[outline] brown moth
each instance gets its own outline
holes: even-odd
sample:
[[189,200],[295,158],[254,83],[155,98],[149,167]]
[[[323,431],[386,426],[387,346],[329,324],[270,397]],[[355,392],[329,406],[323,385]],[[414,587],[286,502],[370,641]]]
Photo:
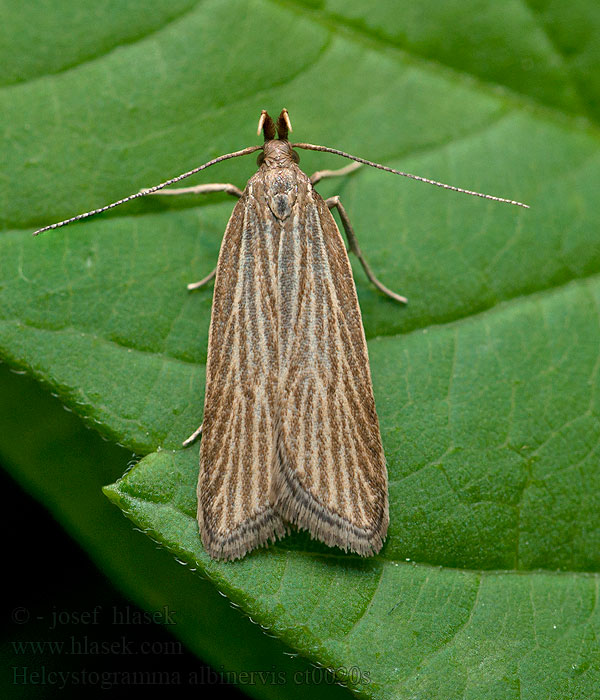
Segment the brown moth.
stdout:
[[[183,445],[188,445],[201,433],[197,515],[202,542],[211,558],[233,560],[286,534],[291,523],[325,543],[366,557],[381,551],[389,523],[387,473],[374,399],[365,337],[348,254],[330,209],[337,208],[351,251],[356,254],[372,284],[389,296],[404,304],[407,300],[386,288],[369,269],[339,196],[323,200],[313,187],[321,178],[348,173],[356,164],[334,171],[320,171],[309,178],[298,166],[297,148],[335,153],[361,163],[453,190],[524,207],[522,203],[474,192],[399,171],[328,147],[289,142],[290,120],[285,108],[275,123],[263,109],[257,130],[264,133],[264,144],[226,154],[177,177],[103,207],[41,229],[35,234],[87,217],[148,194],[174,194],[225,191],[239,198],[227,225],[215,271],[187,288],[196,289],[216,278],[209,335],[203,424]],[[162,189],[218,162],[259,150],[258,170],[242,191],[230,184],[212,184],[173,190]]]
[[208,348],[206,390],[198,487],[198,519],[202,540],[210,555],[232,560],[286,533],[290,522],[326,543],[367,556],[380,550],[388,528],[387,471],[373,395],[365,337],[348,255],[329,207],[339,205],[335,198],[326,203],[297,164],[299,159],[287,138],[289,121],[284,111],[275,125],[265,112],[261,118],[265,141],[257,172],[249,181],[233,211],[225,233],[217,266]]

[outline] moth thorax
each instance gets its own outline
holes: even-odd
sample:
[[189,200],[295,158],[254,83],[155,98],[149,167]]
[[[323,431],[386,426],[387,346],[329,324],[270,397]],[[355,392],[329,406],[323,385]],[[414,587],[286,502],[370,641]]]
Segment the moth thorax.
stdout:
[[297,197],[297,169],[289,167],[280,167],[269,168],[264,175],[265,188],[265,192],[269,208],[277,219],[283,220],[289,217],[295,204]]

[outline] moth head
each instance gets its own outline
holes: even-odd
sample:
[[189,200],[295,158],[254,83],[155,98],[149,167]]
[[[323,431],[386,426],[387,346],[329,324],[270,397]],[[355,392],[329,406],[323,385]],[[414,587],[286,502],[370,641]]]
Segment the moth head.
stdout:
[[299,156],[291,147],[288,140],[288,133],[292,131],[291,123],[287,109],[284,108],[281,112],[276,123],[270,116],[266,110],[262,110],[259,120],[257,132],[260,136],[261,130],[264,135],[264,141],[263,152],[258,155],[257,162],[260,167],[265,162],[273,161],[276,164],[285,164],[282,162],[290,159],[295,163],[299,163]]

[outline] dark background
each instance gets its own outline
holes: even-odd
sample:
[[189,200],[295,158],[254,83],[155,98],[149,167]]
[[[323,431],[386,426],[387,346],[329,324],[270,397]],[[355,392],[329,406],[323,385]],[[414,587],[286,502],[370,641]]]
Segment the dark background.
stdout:
[[[1,698],[105,697],[108,689],[102,686],[95,674],[160,671],[160,678],[181,679],[180,683],[152,685],[157,689],[184,698],[248,697],[235,687],[221,682],[219,676],[194,655],[162,624],[139,622],[145,613],[119,592],[43,506],[16,483],[6,470],[7,465],[2,453],[3,439],[0,435],[0,487],[4,504],[1,527],[4,534],[3,598],[5,611],[0,644],[3,671],[0,692]],[[0,365],[0,402],[4,409],[17,398],[15,387],[24,386],[24,396],[41,395],[30,378],[17,376],[4,365]],[[112,690],[123,689],[134,698],[151,688],[147,683],[132,685],[117,682]],[[70,679],[63,689],[60,682],[42,682],[44,669],[48,680],[50,673],[60,671]],[[16,667],[21,675],[25,666],[30,683],[14,683]],[[201,686],[188,684],[189,673],[207,680]],[[25,422],[23,405],[13,405],[13,411]],[[113,608],[121,620],[129,620],[130,624],[114,624]],[[88,623],[77,621],[77,614],[88,612]],[[55,615],[60,615],[60,624],[51,630]],[[97,605],[99,612],[93,625],[91,614]],[[71,422],[80,419],[62,413]],[[48,402],[59,403],[48,396]],[[81,650],[73,655],[70,649]],[[78,646],[72,646],[72,638]]]

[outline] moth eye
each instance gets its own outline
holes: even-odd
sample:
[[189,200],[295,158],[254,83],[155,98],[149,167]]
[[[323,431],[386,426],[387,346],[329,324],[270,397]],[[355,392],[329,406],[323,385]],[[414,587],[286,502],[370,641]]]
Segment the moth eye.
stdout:
[[295,151],[293,149],[292,154],[292,158],[295,163],[299,163],[300,162],[300,158],[299,154]]
[[260,166],[263,164],[264,160],[264,152],[260,152],[257,158],[257,165]]

